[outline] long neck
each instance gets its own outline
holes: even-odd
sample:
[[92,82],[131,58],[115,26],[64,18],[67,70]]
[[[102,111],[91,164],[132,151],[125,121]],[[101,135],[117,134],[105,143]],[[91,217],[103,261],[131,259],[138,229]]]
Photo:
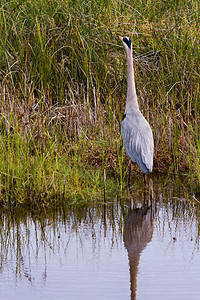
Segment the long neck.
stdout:
[[127,94],[126,107],[126,111],[127,113],[130,108],[136,109],[139,108],[138,105],[136,92],[134,76],[133,61],[132,55],[132,51],[128,49],[127,50]]

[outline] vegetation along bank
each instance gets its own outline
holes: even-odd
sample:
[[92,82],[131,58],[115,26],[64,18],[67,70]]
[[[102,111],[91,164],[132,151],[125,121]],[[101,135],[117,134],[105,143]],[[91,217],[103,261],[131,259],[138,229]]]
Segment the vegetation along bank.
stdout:
[[2,203],[20,203],[36,201],[50,202],[59,197],[76,201],[87,201],[101,198],[103,189],[103,174],[105,169],[107,176],[106,186],[108,194],[116,188],[121,189],[127,184],[127,173],[128,161],[122,145],[120,129],[126,98],[126,59],[124,50],[118,36],[130,36],[133,43],[134,64],[136,85],[140,109],[150,124],[153,132],[155,145],[154,162],[154,171],[163,170],[170,172],[188,174],[190,182],[197,187],[200,182],[200,163],[199,159],[200,141],[200,110],[199,91],[200,49],[199,40],[200,30],[199,1],[142,1],[98,0],[89,2],[85,0],[49,0],[8,1],[2,0],[0,8],[0,169],[0,198]]

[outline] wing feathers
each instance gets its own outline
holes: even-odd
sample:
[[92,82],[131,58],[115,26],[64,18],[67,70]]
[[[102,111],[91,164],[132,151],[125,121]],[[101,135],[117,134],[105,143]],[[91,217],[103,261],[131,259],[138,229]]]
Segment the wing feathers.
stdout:
[[153,163],[153,147],[154,149],[153,137],[151,129],[148,123],[144,117],[140,114],[136,116],[126,116],[122,123],[121,128],[122,137],[127,154],[132,161],[137,163],[139,167],[143,173],[147,173],[152,171]]

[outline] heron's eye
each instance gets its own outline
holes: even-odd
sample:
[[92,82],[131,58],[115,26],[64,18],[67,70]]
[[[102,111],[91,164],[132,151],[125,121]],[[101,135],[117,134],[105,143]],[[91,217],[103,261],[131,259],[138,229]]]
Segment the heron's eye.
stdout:
[[131,47],[131,39],[126,37],[124,37],[123,40],[124,44],[125,42],[130,49]]

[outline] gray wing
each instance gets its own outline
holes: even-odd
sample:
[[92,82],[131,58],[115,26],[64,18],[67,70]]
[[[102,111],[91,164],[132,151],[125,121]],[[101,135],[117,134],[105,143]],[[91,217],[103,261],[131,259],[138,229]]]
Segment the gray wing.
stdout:
[[121,128],[122,138],[124,142],[124,146],[126,150],[128,156],[133,162],[137,163],[142,172],[145,174],[152,171],[153,163],[153,152],[154,148],[153,135],[150,126],[142,114],[134,115],[127,115],[127,113],[125,118],[122,122]]

